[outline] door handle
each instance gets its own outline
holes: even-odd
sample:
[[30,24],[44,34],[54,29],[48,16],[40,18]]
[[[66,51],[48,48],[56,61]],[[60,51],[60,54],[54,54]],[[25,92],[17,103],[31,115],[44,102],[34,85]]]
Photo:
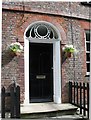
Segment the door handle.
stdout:
[[36,75],[36,79],[45,79],[47,77],[44,75]]
[[52,66],[51,69],[54,69]]

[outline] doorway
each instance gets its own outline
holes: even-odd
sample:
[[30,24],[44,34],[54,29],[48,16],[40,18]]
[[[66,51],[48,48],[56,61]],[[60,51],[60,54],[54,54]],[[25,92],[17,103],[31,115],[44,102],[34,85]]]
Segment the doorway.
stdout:
[[53,100],[53,44],[43,43],[29,43],[29,98],[30,102],[52,102]]
[[[61,103],[61,65],[60,60],[61,62],[60,48],[60,44],[61,38],[59,30],[52,24],[48,22],[44,21],[38,21],[34,22],[27,27],[26,30],[24,34],[24,46],[25,44],[24,51],[24,64],[25,70],[24,68],[25,74],[25,89],[24,96],[25,94],[24,104],[29,104],[32,102],[47,102],[51,101],[57,103]],[[37,65],[38,61],[39,58],[40,60],[39,64],[40,63],[42,63]],[[48,73],[44,71],[50,71],[48,76],[47,74]],[[38,65],[40,70],[37,73],[38,66]],[[33,66],[37,66],[36,69],[34,68],[36,67],[31,67],[31,65]],[[36,61],[34,62],[32,64],[31,61],[32,61]],[[49,70],[46,70],[46,66],[47,68]],[[41,90],[45,88],[46,90]],[[47,92],[47,87],[48,87],[48,91]],[[50,57],[50,61],[48,61],[49,59]],[[44,61],[44,63],[42,62],[41,61]],[[42,56],[42,57],[39,56],[43,55]],[[35,64],[35,62],[36,62],[36,65]],[[44,66],[45,64],[45,68]],[[50,82],[49,80],[50,78]],[[36,92],[37,90],[37,94]],[[45,32],[42,32],[43,31]],[[34,52],[35,51],[37,52]],[[41,67],[42,66],[44,67]],[[33,72],[34,71],[36,72]],[[42,87],[39,87],[40,86]],[[34,92],[31,92],[32,91]],[[43,92],[40,92],[41,91]]]

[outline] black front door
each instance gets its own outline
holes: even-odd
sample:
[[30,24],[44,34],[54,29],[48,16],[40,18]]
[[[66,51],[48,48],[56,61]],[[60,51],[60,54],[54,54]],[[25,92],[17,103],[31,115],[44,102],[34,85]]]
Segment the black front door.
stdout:
[[29,94],[30,102],[44,102],[53,101],[53,68],[52,70],[53,66],[53,46],[52,44],[36,43],[29,43]]

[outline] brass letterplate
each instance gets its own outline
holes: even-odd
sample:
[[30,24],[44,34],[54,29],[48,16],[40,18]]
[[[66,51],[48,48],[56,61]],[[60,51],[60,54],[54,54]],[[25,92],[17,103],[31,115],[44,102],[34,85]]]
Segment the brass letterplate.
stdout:
[[47,77],[44,75],[38,75],[37,74],[36,79],[45,79]]

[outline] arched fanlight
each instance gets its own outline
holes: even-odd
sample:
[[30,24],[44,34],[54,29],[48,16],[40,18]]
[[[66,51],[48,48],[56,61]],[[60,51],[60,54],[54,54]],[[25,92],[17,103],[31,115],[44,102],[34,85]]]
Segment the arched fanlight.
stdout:
[[34,24],[32,27],[31,25],[31,29],[30,27],[26,32],[26,34],[25,34],[27,38],[32,38],[45,39],[58,39],[58,36],[54,29],[50,26],[44,23],[38,23]]

